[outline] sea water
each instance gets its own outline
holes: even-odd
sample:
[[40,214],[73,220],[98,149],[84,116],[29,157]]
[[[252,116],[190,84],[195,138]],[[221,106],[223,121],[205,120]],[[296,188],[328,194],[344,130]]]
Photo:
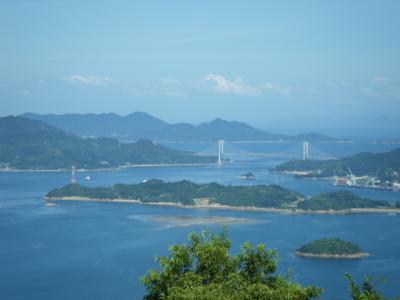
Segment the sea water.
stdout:
[[[377,279],[386,278],[387,282],[377,287],[389,296],[400,295],[400,216],[383,214],[357,215],[285,215],[260,212],[196,209],[185,209],[173,207],[146,206],[118,203],[57,202],[55,206],[46,206],[43,196],[52,189],[68,183],[71,174],[63,172],[21,172],[17,173],[0,173],[0,299],[141,299],[146,291],[138,280],[149,268],[156,268],[155,255],[168,255],[168,245],[185,242],[189,232],[202,230],[219,231],[222,225],[216,224],[184,226],[184,222],[161,221],[176,218],[232,217],[250,219],[256,222],[228,225],[228,231],[233,243],[232,253],[238,253],[240,244],[249,241],[254,244],[263,243],[279,252],[279,272],[283,274],[290,273],[293,279],[305,285],[311,284],[324,288],[323,299],[348,299],[347,283],[344,278],[344,273],[351,273],[359,282],[366,273],[372,275]],[[94,186],[109,186],[115,183],[137,183],[150,177],[170,181],[186,179],[201,183],[215,181],[224,184],[279,184],[307,195],[339,189],[326,181],[312,180],[295,180],[291,176],[271,173],[267,169],[280,161],[271,158],[236,161],[225,166],[181,167],[159,167],[135,168],[105,172],[86,172],[77,174],[79,183]],[[301,258],[292,253],[303,244],[324,237],[337,237],[357,243],[364,251],[373,254],[366,258],[354,260],[332,260]],[[351,154],[362,151],[386,151],[397,145],[362,144],[356,145],[323,144],[325,148],[338,156]],[[400,193],[385,191],[353,189],[359,195],[391,202],[400,200]],[[284,146],[252,144],[246,144],[245,148],[254,152],[267,151]],[[205,144],[172,144],[168,146],[189,150],[199,150]],[[243,181],[237,177],[246,172],[253,172],[257,177],[253,180]]]

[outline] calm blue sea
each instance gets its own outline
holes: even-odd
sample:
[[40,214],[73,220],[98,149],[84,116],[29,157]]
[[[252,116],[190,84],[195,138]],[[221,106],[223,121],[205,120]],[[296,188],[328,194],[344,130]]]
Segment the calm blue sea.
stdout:
[[[254,212],[221,211],[155,207],[126,204],[94,203],[59,203],[55,206],[46,206],[43,197],[49,190],[69,183],[70,173],[43,173],[24,172],[20,173],[0,173],[0,299],[141,299],[145,292],[138,279],[150,268],[157,267],[153,257],[168,253],[167,246],[185,241],[187,234],[194,230],[219,230],[221,226],[215,225],[182,227],[150,221],[152,216],[225,216],[256,219],[264,221],[256,224],[229,225],[229,233],[234,243],[233,252],[237,252],[239,245],[246,241],[254,243],[263,243],[280,251],[279,270],[284,274],[291,270],[293,278],[303,284],[313,284],[324,288],[323,299],[348,299],[347,286],[343,276],[347,272],[353,274],[359,280],[366,274],[388,279],[387,283],[379,285],[380,289],[390,296],[400,295],[400,216],[382,215],[317,216],[307,215],[293,216]],[[157,178],[169,181],[187,179],[200,183],[214,181],[226,184],[267,184],[276,183],[308,195],[338,189],[327,182],[310,180],[294,180],[290,176],[271,174],[267,170],[282,159],[253,158],[240,160],[221,168],[216,166],[198,167],[164,167],[136,168],[107,172],[94,172],[78,173],[78,179],[80,183],[96,186],[109,185],[116,183],[136,183],[148,178]],[[348,261],[307,259],[294,256],[293,251],[304,243],[323,237],[338,237],[358,243],[364,251],[374,254],[366,259]],[[317,145],[322,150],[334,156],[350,155],[362,151],[387,151],[399,145],[391,144],[324,144]],[[253,152],[279,152],[288,148],[288,144],[238,144],[234,146]],[[391,201],[400,200],[400,193],[355,189],[355,193],[373,198]],[[208,144],[167,144],[172,147],[189,150],[202,151]],[[254,181],[241,181],[238,176],[247,171],[253,172],[257,177]],[[90,176],[92,180],[86,181],[85,176]]]

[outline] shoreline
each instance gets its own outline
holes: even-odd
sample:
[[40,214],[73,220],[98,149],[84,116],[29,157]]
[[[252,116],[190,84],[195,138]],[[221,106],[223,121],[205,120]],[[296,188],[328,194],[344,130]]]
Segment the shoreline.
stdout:
[[309,258],[329,259],[357,259],[367,257],[371,255],[372,254],[362,252],[351,254],[323,254],[325,253],[319,254],[300,252],[297,251],[293,253],[297,256]]
[[[206,166],[217,165],[217,163],[177,163],[173,164],[134,164],[121,166],[113,168],[107,168],[85,169],[76,169],[75,172],[93,172],[112,171],[123,170],[121,169],[137,168],[166,167],[185,167]],[[71,168],[49,169],[11,169],[0,168],[0,173],[9,173],[32,172],[71,172]]]
[[193,209],[213,209],[238,211],[261,212],[266,212],[293,215],[337,215],[360,214],[393,214],[395,215],[400,214],[400,209],[392,208],[354,208],[343,210],[314,210],[316,211],[308,210],[296,209],[264,207],[244,206],[233,206],[217,204],[197,205],[185,205],[180,203],[170,202],[142,202],[141,200],[133,199],[124,199],[120,198],[112,199],[100,199],[87,197],[71,196],[69,197],[45,197],[45,201],[70,201],[93,202],[118,203],[126,203],[143,205],[147,205],[182,208]]
[[[324,177],[308,177],[307,175],[311,174],[313,172],[311,171],[282,171],[272,170],[271,172],[279,174],[289,175],[294,177],[295,179],[300,180],[311,180],[330,181],[334,181],[335,177],[334,176]],[[339,184],[331,183],[331,185],[341,188],[341,187],[346,188],[367,189],[373,190],[390,191],[395,192],[400,191],[400,189],[393,187],[369,186],[359,185],[355,185]],[[362,176],[361,176],[357,178],[365,179],[366,174]]]

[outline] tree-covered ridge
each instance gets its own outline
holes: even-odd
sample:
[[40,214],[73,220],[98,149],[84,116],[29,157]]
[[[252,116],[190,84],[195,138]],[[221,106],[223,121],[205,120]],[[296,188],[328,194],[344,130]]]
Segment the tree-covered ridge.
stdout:
[[381,201],[364,198],[358,196],[348,191],[340,191],[336,192],[331,192],[319,194],[298,203],[297,207],[304,210],[342,210],[354,208],[370,208],[389,207],[393,207],[386,201]]
[[176,299],[198,299],[209,300],[213,299],[228,300],[276,299],[304,300],[316,298],[320,295],[322,290],[313,286],[304,287],[288,278],[277,274],[277,253],[273,250],[266,249],[264,245],[253,246],[249,242],[243,245],[238,255],[230,255],[231,242],[225,232],[218,234],[203,233],[198,234],[192,233],[189,237],[189,244],[178,244],[170,247],[170,256],[156,257],[161,269],[161,271],[151,270],[140,279],[147,289],[147,294],[144,299],[153,300],[163,299],[167,300]]
[[9,117],[0,118],[0,167],[6,167],[18,169],[55,169],[70,168],[73,164],[79,169],[113,168],[131,164],[162,164],[185,163],[211,163],[216,162],[216,157],[211,156],[205,157],[195,156],[191,153],[173,150],[144,139],[132,144],[124,144],[114,139],[108,138],[97,138],[83,139],[41,122],[20,117]]
[[388,152],[380,153],[360,153],[356,155],[343,158],[323,161],[301,160],[294,160],[283,163],[275,167],[273,170],[278,171],[312,171],[312,173],[302,176],[307,177],[331,177],[335,174],[339,176],[344,176],[348,175],[350,167],[352,173],[357,176],[369,175],[370,176],[376,176],[382,180],[396,180],[400,179],[400,148]]
[[187,180],[172,182],[166,182],[159,180],[153,179],[137,184],[116,184],[111,187],[87,187],[76,184],[70,184],[61,188],[55,189],[47,194],[48,198],[59,199],[65,197],[78,197],[96,199],[126,199],[139,200],[144,203],[153,202],[163,202],[178,203],[186,205],[192,205],[199,204],[198,199],[203,204],[218,204],[230,206],[256,207],[263,208],[281,208],[308,211],[323,211],[334,210],[338,211],[356,208],[386,208],[397,209],[386,201],[374,200],[360,197],[348,191],[344,191],[325,193],[306,199],[298,193],[289,190],[277,185],[253,185],[249,186],[239,185],[235,186],[231,185],[222,185],[214,182],[203,184],[197,184]]
[[298,200],[301,195],[276,185],[271,185],[235,186],[229,185],[225,186],[217,183],[197,184],[186,180],[174,182],[165,182],[153,179],[139,184],[116,184],[109,188],[95,187],[86,187],[76,184],[70,184],[61,188],[53,190],[47,194],[47,197],[54,198],[71,197],[76,196],[97,199],[132,199],[139,200],[143,202],[168,202],[181,203],[187,205],[195,205],[195,199],[207,199],[208,203],[217,203],[225,205],[238,206],[277,207],[288,205]]
[[301,253],[318,254],[340,255],[344,255],[357,254],[362,252],[359,246],[350,242],[346,241],[336,238],[326,238],[317,240],[302,246],[296,251]]

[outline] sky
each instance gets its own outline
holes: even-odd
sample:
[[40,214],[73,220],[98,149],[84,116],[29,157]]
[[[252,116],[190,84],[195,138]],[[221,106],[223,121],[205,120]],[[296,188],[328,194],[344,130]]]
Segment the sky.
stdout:
[[243,121],[264,129],[299,130],[305,128],[316,131],[325,129],[400,128],[400,1],[375,0],[351,1],[231,1],[152,1],[0,0],[0,116],[27,113],[92,113],[113,112],[124,115],[137,111],[144,111],[169,122],[185,122],[198,123],[218,118]]

